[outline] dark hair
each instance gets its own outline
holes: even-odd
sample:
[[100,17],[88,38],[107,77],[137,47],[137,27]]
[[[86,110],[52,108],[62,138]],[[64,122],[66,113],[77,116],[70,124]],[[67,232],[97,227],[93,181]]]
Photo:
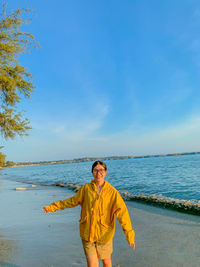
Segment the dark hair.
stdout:
[[105,170],[107,170],[107,166],[106,165],[103,161],[98,160],[94,162],[92,166],[92,174],[94,169],[97,165],[99,165],[103,166]]

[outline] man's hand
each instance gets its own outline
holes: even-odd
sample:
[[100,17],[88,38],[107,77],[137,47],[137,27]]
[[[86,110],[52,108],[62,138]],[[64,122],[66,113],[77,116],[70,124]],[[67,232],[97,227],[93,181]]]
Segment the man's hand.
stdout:
[[47,211],[46,206],[42,208],[42,211],[44,211],[44,213],[48,213],[48,209]]
[[135,249],[135,243],[129,245],[131,246],[134,251]]

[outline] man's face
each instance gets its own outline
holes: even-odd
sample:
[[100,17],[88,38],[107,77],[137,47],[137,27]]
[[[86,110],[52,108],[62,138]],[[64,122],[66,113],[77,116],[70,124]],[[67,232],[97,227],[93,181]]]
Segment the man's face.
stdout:
[[97,164],[93,170],[93,176],[95,180],[97,183],[101,183],[103,182],[105,177],[107,173],[107,169],[106,171],[103,166],[99,164],[98,165]]

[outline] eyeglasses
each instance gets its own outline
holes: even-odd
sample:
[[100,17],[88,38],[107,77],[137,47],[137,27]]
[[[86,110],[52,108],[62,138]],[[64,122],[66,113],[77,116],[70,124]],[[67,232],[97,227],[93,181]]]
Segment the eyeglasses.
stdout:
[[96,174],[99,172],[101,174],[102,174],[106,171],[103,169],[98,169],[100,170],[95,169],[94,168],[93,173]]

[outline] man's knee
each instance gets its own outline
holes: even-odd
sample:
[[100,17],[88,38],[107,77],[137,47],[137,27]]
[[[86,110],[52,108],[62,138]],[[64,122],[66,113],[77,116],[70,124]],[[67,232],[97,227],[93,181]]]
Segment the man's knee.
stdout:
[[102,258],[103,266],[108,267],[112,267],[111,255],[109,258],[103,259]]
[[95,255],[90,256],[86,257],[87,261],[87,266],[90,267],[98,267],[99,266],[99,262],[97,256]]

